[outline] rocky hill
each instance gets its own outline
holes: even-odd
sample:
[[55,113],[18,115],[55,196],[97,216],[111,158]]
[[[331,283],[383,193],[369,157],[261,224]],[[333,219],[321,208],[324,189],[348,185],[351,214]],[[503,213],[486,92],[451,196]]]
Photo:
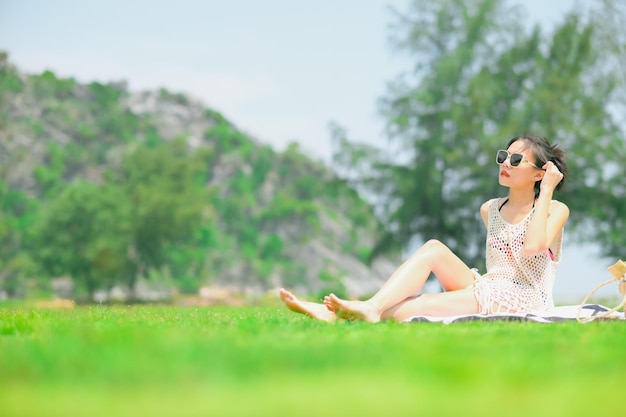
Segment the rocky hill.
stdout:
[[[286,286],[305,294],[316,294],[327,290],[342,291],[351,297],[373,292],[395,267],[395,260],[380,257],[370,264],[368,257],[380,227],[370,207],[326,166],[303,155],[294,143],[281,153],[253,139],[219,114],[187,96],[162,90],[133,93],[122,83],[80,83],[72,79],[62,79],[47,71],[41,74],[24,74],[12,65],[6,53],[0,55],[0,180],[3,184],[1,221],[6,232],[0,236],[5,250],[0,277],[0,290],[6,295],[25,295],[36,280],[38,288],[53,288],[49,284],[63,279],[71,282],[76,279],[68,268],[52,267],[38,251],[37,234],[43,227],[38,225],[73,185],[86,183],[102,187],[121,170],[126,157],[140,149],[154,149],[176,141],[183,141],[189,155],[200,155],[205,168],[200,188],[212,191],[205,201],[205,212],[210,212],[198,230],[210,230],[211,239],[184,240],[164,243],[164,260],[150,268],[134,268],[140,279],[126,280],[113,275],[91,283],[89,288],[107,296],[112,291],[137,291],[142,283],[150,282],[148,275],[161,277],[151,282],[192,293],[203,287],[226,288],[248,294],[259,294],[276,287]],[[24,226],[25,211],[15,209],[16,196],[29,203],[32,228]],[[129,240],[127,254],[130,260],[135,244]]]

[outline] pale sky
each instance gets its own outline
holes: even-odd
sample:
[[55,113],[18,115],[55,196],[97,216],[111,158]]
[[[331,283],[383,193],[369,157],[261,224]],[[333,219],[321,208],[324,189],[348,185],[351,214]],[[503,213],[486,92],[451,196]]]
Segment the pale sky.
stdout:
[[[346,127],[354,139],[376,142],[383,140],[383,122],[377,112],[376,101],[386,92],[386,83],[411,65],[405,58],[392,51],[387,41],[390,5],[402,10],[409,2],[405,0],[183,0],[173,1],[151,0],[121,0],[95,1],[73,0],[0,0],[0,48],[8,51],[13,62],[24,71],[37,73],[49,68],[59,76],[76,78],[81,81],[101,81],[128,80],[131,90],[166,88],[171,91],[188,93],[222,114],[252,136],[281,150],[291,141],[296,141],[312,155],[327,161],[329,157],[328,123],[333,120]],[[539,21],[548,26],[557,22],[572,5],[574,0],[524,0],[531,22]]]
[[[220,112],[244,132],[279,151],[292,141],[297,141],[304,150],[316,159],[328,160],[330,152],[328,122],[335,121],[346,128],[351,139],[383,144],[383,121],[377,113],[377,100],[385,94],[386,84],[411,64],[388,45],[389,6],[404,9],[409,0],[181,0],[173,1],[151,0],[0,0],[0,50],[8,51],[12,62],[23,71],[34,74],[49,69],[62,77],[73,77],[83,82],[126,80],[132,91],[164,87],[173,92],[184,92],[200,100],[209,107]],[[577,246],[567,251],[555,290],[556,296],[580,298],[597,283],[609,278],[606,261],[597,261],[597,255]],[[587,3],[583,0],[516,0],[527,9],[529,22],[538,22],[549,29],[573,6]],[[579,282],[582,275],[590,280],[572,285],[573,274]]]

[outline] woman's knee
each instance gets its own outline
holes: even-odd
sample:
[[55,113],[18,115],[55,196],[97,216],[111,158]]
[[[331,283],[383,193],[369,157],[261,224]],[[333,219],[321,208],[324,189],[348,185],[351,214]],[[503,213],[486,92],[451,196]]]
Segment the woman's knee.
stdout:
[[420,260],[427,263],[422,266],[428,266],[433,267],[441,261],[450,251],[443,243],[436,239],[431,239],[426,242],[412,255],[411,260]]
[[440,241],[436,239],[431,239],[424,243],[421,249],[425,252],[430,254],[430,255],[435,257],[443,255],[449,253],[450,251],[448,247]]

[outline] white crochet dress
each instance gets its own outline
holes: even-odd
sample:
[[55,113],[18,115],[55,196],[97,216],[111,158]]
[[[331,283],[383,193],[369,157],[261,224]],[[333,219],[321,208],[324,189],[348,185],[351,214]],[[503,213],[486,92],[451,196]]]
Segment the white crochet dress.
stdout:
[[477,277],[474,287],[474,293],[477,300],[482,314],[505,313],[546,313],[554,308],[553,295],[553,287],[557,268],[561,257],[563,232],[558,236],[554,246],[555,250],[553,254],[548,250],[544,253],[533,256],[524,256],[523,251],[523,244],[528,226],[534,212],[534,208],[523,220],[515,224],[510,224],[502,218],[499,209],[499,199],[492,199],[489,204],[487,237],[486,244],[486,261],[487,273]]

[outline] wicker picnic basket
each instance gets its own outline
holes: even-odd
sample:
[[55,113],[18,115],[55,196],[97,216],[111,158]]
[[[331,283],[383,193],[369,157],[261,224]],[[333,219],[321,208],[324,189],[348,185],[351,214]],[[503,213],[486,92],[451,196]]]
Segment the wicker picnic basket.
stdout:
[[[610,317],[611,314],[622,308],[626,305],[626,263],[620,260],[608,268],[608,270],[613,276],[613,278],[602,283],[595,287],[583,300],[578,308],[577,317],[577,321],[583,323],[592,321],[598,318],[605,318]],[[618,290],[623,300],[615,307],[608,311],[600,313],[594,316],[583,318],[580,317],[580,315],[582,308],[586,302],[597,290],[606,285],[614,282],[618,282]]]

